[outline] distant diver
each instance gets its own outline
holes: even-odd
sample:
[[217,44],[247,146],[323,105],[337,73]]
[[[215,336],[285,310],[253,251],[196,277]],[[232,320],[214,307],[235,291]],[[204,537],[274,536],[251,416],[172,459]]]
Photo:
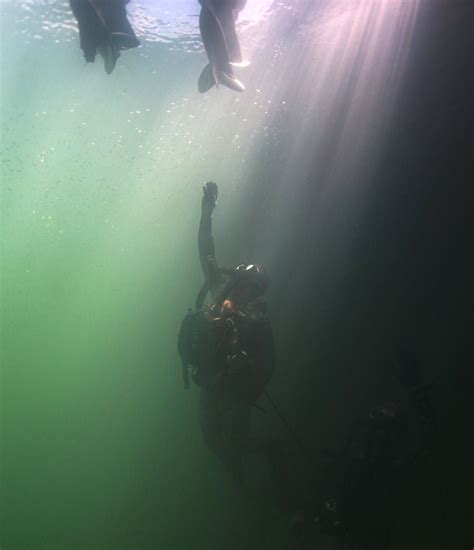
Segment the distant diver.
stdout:
[[235,77],[232,66],[247,66],[247,62],[243,61],[239,41],[236,33],[235,22],[240,11],[245,7],[247,0],[199,0],[202,7],[199,20],[201,36],[205,47],[209,62],[201,73],[198,83],[199,92],[204,93],[214,86],[221,84],[235,91],[241,92],[245,90],[243,83]]
[[438,442],[438,424],[436,412],[432,404],[429,384],[422,384],[418,357],[413,353],[399,351],[391,368],[394,376],[408,395],[408,401],[393,403],[385,403],[372,409],[366,418],[355,424],[349,439],[340,451],[326,451],[329,461],[320,486],[316,518],[321,532],[337,537],[345,548],[352,550],[388,550],[394,523],[398,516],[396,507],[409,498],[409,492],[413,481],[431,457]]
[[[277,495],[284,490],[285,458],[281,443],[274,438],[257,436],[250,431],[251,408],[257,398],[262,394],[274,371],[275,355],[272,327],[266,313],[266,304],[264,297],[269,281],[265,269],[258,264],[240,265],[235,268],[221,268],[217,266],[212,231],[212,214],[217,202],[218,188],[214,182],[208,182],[203,189],[198,241],[199,256],[205,281],[197,297],[195,311],[190,311],[183,321],[178,338],[178,350],[181,357],[184,386],[189,388],[189,370],[193,380],[200,388],[199,418],[204,441],[212,452],[218,456],[239,487],[244,487],[243,457],[249,454],[262,453],[268,460]],[[212,297],[212,304],[206,306],[204,302],[208,291]]]
[[126,5],[131,0],[70,0],[72,10],[78,22],[80,37],[80,46],[83,51],[86,62],[94,62],[98,52],[104,60],[105,73],[111,74],[120,55],[120,51],[136,47],[140,44],[127,18]]

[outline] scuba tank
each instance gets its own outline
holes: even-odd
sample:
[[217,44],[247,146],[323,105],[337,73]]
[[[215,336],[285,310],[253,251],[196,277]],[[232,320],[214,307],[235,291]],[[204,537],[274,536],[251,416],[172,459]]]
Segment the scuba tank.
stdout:
[[186,388],[189,383],[189,369],[193,380],[198,386],[207,387],[219,373],[226,358],[226,345],[229,329],[224,319],[216,316],[211,307],[206,306],[196,311],[189,310],[182,322],[178,337],[178,351],[182,360],[183,378]]

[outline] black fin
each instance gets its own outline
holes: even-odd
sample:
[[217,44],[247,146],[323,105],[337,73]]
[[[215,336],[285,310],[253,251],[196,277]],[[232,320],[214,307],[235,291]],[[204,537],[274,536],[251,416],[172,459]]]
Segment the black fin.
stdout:
[[216,82],[213,73],[212,67],[210,63],[202,70],[198,82],[198,91],[203,94],[216,85]]

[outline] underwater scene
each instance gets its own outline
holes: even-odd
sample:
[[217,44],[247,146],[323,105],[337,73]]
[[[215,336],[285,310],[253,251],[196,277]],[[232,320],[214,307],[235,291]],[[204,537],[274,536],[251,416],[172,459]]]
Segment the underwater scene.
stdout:
[[471,158],[474,3],[464,0],[1,0],[0,186],[0,549],[11,550],[469,550],[473,549],[472,332],[472,200],[468,164]]

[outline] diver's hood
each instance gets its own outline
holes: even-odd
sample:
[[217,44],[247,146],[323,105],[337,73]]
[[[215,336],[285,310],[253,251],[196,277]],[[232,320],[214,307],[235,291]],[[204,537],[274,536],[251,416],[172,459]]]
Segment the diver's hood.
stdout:
[[235,274],[226,288],[223,293],[223,298],[228,299],[238,304],[246,304],[261,299],[264,295],[269,285],[268,275],[263,267],[257,264],[241,264],[235,268]]
[[[269,285],[269,279],[265,268],[258,264],[240,264],[234,269],[221,268],[218,270],[226,275],[227,281],[219,291],[214,304],[220,311],[225,301],[230,301],[238,308],[245,306],[254,306],[260,310],[265,309],[264,295]],[[209,290],[209,285],[206,281],[201,289],[196,301],[196,310],[202,307],[206,295]]]

